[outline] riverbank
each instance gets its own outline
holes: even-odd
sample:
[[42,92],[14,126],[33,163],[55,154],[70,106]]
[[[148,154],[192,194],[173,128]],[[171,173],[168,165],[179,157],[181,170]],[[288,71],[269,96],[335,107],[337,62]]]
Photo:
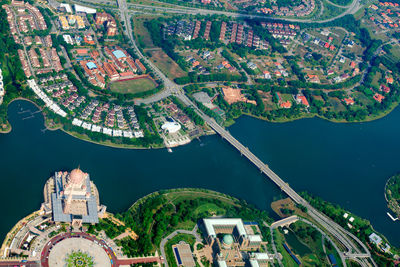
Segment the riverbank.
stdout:
[[302,113],[302,115],[297,117],[291,118],[284,118],[272,119],[272,120],[265,117],[257,116],[254,115],[250,113],[243,113],[238,117],[236,117],[224,124],[224,126],[228,127],[233,125],[237,119],[239,119],[242,115],[251,117],[264,121],[272,123],[284,123],[296,121],[304,119],[317,118],[318,118],[334,123],[358,123],[371,122],[383,118],[391,113],[399,104],[398,102],[394,102],[387,111],[381,113],[376,115],[369,116],[364,120],[357,120],[351,121],[334,119],[330,119],[325,117],[318,114],[306,113]]
[[[33,104],[38,108],[44,119],[44,125],[47,130],[53,131],[60,130],[69,135],[81,140],[99,145],[116,148],[129,149],[156,149],[165,148],[164,144],[160,146],[153,145],[149,147],[144,147],[126,144],[116,144],[109,140],[103,141],[97,141],[90,139],[87,135],[78,133],[79,132],[69,131],[64,129],[64,125],[60,123],[56,124],[53,120],[50,120],[46,114],[47,112],[51,112],[46,110],[38,104],[33,100],[23,97],[19,97],[12,100],[8,105],[8,106],[12,103],[16,101],[26,101]],[[4,133],[5,134],[12,132],[12,126],[8,121],[10,128],[4,131],[0,130],[0,134]]]
[[398,220],[400,217],[400,204],[399,206],[400,198],[400,173],[389,178],[386,184],[385,183],[385,188],[384,193],[388,208],[393,212],[394,212],[397,218],[396,219],[390,218],[393,220]]
[[[83,133],[79,133],[74,131],[66,130],[64,125],[61,123],[56,123],[48,118],[47,113],[52,111],[46,110],[33,100],[23,97],[19,97],[12,100],[8,105],[15,101],[20,100],[27,101],[35,105],[41,112],[44,118],[44,125],[46,129],[51,131],[60,130],[75,138],[77,138],[81,140],[99,145],[115,148],[124,149],[159,149],[166,148],[165,143],[157,144],[153,144],[149,146],[142,146],[134,145],[123,143],[118,144],[109,139],[102,141],[93,140],[87,135]],[[229,127],[235,124],[237,119],[238,119],[242,116],[247,116],[255,118],[264,121],[274,123],[284,123],[291,122],[303,119],[308,119],[316,117],[335,123],[352,123],[369,122],[377,120],[382,118],[386,116],[392,112],[398,105],[398,103],[393,103],[387,111],[374,116],[369,116],[364,120],[354,121],[350,121],[333,119],[329,119],[325,117],[318,114],[304,113],[300,117],[289,118],[269,119],[264,117],[256,116],[250,113],[243,113],[239,116],[225,122],[224,126]],[[6,134],[12,132],[12,125],[8,122],[10,126],[5,130],[0,130],[0,134],[2,133]],[[210,135],[207,133],[203,135]]]

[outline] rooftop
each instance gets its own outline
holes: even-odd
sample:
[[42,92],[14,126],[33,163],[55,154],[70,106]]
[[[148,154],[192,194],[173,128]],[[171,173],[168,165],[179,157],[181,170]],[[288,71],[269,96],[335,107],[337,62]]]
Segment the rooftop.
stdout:
[[85,64],[87,65],[86,66],[91,70],[92,69],[96,69],[97,67],[95,63],[93,62],[89,62]]
[[114,56],[118,59],[125,57],[126,57],[125,53],[123,51],[119,50],[116,50],[112,52]]
[[235,226],[237,229],[240,236],[247,236],[242,219],[238,218],[220,218],[218,219],[204,219],[204,222],[207,233],[210,236],[216,237],[216,233],[214,229],[215,226]]

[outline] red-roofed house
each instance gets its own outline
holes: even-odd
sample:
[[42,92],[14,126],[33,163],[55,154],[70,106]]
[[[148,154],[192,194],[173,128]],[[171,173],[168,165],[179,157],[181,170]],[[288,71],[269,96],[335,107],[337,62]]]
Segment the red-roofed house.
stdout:
[[352,105],[356,102],[352,99],[354,98],[349,97],[348,98],[344,98],[343,101],[346,105]]
[[385,97],[383,95],[376,93],[373,97],[377,102],[381,103],[382,101]]
[[298,104],[300,104],[300,103],[305,106],[308,107],[309,107],[309,103],[307,99],[304,95],[298,94],[296,95],[296,99],[295,99]]
[[290,108],[291,108],[292,104],[288,99],[287,101],[283,102],[280,103],[280,107],[283,108],[287,109]]
[[385,93],[389,93],[390,92],[390,88],[387,86],[383,84],[380,86],[380,90],[384,92]]

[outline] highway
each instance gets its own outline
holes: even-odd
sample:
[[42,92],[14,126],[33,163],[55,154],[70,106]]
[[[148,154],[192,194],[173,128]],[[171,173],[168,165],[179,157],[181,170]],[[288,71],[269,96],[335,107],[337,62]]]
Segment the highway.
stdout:
[[[369,251],[363,243],[356,237],[329,218],[315,209],[284,181],[246,147],[244,146],[225,129],[222,127],[213,119],[204,114],[184,93],[182,88],[169,79],[149,60],[143,55],[137,46],[133,35],[131,23],[131,17],[126,0],[117,0],[117,3],[121,18],[125,27],[125,33],[129,38],[137,56],[145,62],[146,62],[158,79],[163,81],[165,88],[163,91],[150,98],[136,103],[150,103],[166,97],[172,94],[178,97],[185,105],[192,106],[208,125],[218,134],[228,142],[252,163],[284,192],[296,203],[302,205],[307,208],[307,213],[345,248],[345,251],[340,253],[341,258],[348,258],[356,260],[363,266],[377,266],[372,259]],[[214,11],[192,8],[171,8],[140,5],[153,11],[161,9],[165,12],[172,11],[183,10],[187,14],[202,14],[206,11],[206,14],[222,14],[230,16],[245,16],[251,18],[256,17],[252,15],[241,14],[219,11]],[[359,7],[359,0],[353,0],[346,11],[331,20],[357,11]],[[85,0],[93,5],[99,4],[99,0]],[[319,22],[313,21],[299,20],[302,22]],[[140,4],[130,4],[130,6],[135,5],[136,9]],[[292,20],[286,19],[288,21],[296,21],[296,19]],[[265,16],[256,16],[259,17],[266,18]],[[330,20],[319,21],[326,22]],[[358,248],[361,247],[363,251]]]
[[[319,224],[323,227],[345,247],[347,251],[341,252],[341,257],[354,259],[361,258],[359,261],[363,263],[362,266],[370,266],[367,259],[370,259],[373,266],[376,266],[372,259],[369,251],[361,241],[332,220],[315,209],[305,200],[299,195],[285,182],[274,172],[247,148],[243,145],[213,119],[204,114],[184,93],[182,88],[169,79],[150,61],[144,56],[138,48],[134,39],[131,25],[130,16],[127,10],[127,5],[126,0],[117,0],[118,7],[123,21],[124,21],[126,34],[129,38],[137,55],[148,64],[157,77],[163,81],[165,88],[156,98],[171,94],[175,95],[185,104],[193,107],[196,111],[211,128],[218,134],[227,141],[252,163],[263,173],[270,179],[295,202],[302,205],[307,208],[309,215]],[[354,5],[358,4],[358,0],[354,0],[349,9]],[[360,251],[359,247],[364,250]]]
[[[179,6],[170,4],[172,7],[166,7],[162,6],[141,4],[133,3],[126,3],[126,0],[124,6],[126,13],[134,13],[138,11],[138,10],[152,14],[156,12],[163,13],[188,14],[197,15],[224,15],[230,17],[237,18],[260,19],[278,20],[290,22],[305,23],[324,23],[329,22],[342,17],[349,14],[355,14],[362,6],[359,0],[353,0],[348,6],[342,7],[346,9],[341,13],[331,18],[323,19],[304,19],[277,17],[262,15],[245,13],[214,10],[204,9],[200,8]],[[112,1],[106,0],[69,0],[72,2],[94,6],[101,4],[106,6],[111,9],[114,9],[115,5]],[[120,6],[118,3],[118,9]],[[159,3],[166,4],[161,2]]]
[[[363,258],[359,261],[363,262],[362,266],[370,266],[365,258],[369,258],[372,260],[370,252],[367,248],[359,239],[326,216],[315,209],[304,199],[299,195],[285,182],[246,147],[244,146],[237,140],[226,130],[217,123],[216,123],[214,119],[210,118],[201,111],[193,104],[192,105],[199,114],[211,128],[234,147],[263,173],[269,178],[284,192],[295,202],[302,205],[307,208],[308,215],[324,228],[347,249],[343,253],[344,257],[353,259],[358,258]],[[375,262],[371,263],[376,266]],[[363,251],[358,248],[361,247]]]

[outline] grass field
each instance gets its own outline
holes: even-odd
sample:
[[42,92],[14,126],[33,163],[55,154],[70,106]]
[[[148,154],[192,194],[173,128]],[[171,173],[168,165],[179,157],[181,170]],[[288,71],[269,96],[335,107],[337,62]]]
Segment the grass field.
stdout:
[[329,98],[329,102],[333,107],[333,109],[337,112],[341,111],[345,111],[346,109],[346,108],[341,102],[338,98]]
[[186,192],[186,190],[182,190],[175,192],[168,192],[165,196],[174,204],[179,202],[183,200],[188,200],[200,198],[203,198],[218,199],[223,202],[233,205],[235,205],[235,201],[231,199],[224,195],[211,191],[207,192],[203,191],[196,191],[188,189]]
[[123,94],[132,94],[139,93],[151,90],[155,88],[156,84],[151,80],[147,78],[142,78],[140,79],[130,80],[111,83],[110,87],[110,91]]
[[151,59],[157,67],[159,67],[163,73],[164,73],[171,79],[172,79],[185,76],[186,74],[170,57],[161,50],[156,50],[158,51],[151,51]]
[[377,72],[373,79],[371,83],[371,85],[376,87],[377,89],[379,86],[379,78],[380,80],[382,76],[380,72]]
[[400,46],[398,45],[394,45],[390,50],[391,53],[393,58],[394,58],[395,61],[400,61]]
[[133,20],[133,31],[135,36],[135,40],[137,40],[139,47],[141,47],[144,49],[153,48],[155,47],[153,43],[150,35],[147,29],[144,25],[145,22],[154,18],[155,17],[149,16],[135,16]]
[[211,213],[216,215],[225,213],[225,210],[217,206],[216,204],[212,203],[208,203],[200,206],[194,211],[195,214],[199,214],[205,212]]
[[324,8],[323,13],[319,18],[320,19],[328,19],[336,16],[344,12],[345,10],[345,9],[337,7],[337,6],[332,5],[325,1],[323,1]]

